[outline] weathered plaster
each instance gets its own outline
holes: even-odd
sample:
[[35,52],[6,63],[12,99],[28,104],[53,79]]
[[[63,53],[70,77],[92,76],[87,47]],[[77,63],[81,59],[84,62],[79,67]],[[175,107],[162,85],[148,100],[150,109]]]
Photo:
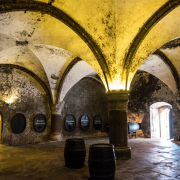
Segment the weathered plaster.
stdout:
[[175,67],[179,75],[180,75],[180,57],[179,59],[180,55],[180,46],[178,46],[173,48],[161,49],[161,50],[171,61],[172,63]]
[[57,89],[62,76],[62,74],[64,71],[64,67],[66,64],[71,55],[72,54],[67,51],[53,46],[43,45],[32,45],[28,47],[32,50],[32,51],[38,58],[42,64],[44,68],[48,78],[48,80],[50,84],[51,92],[52,92],[54,101],[56,100],[57,93]]
[[126,55],[133,40],[138,33],[142,27],[146,22],[161,6],[167,2],[167,0],[157,0],[159,1],[153,0],[140,0],[142,1],[136,0],[130,0],[126,1],[122,0],[115,0],[116,4],[115,3],[116,13],[116,47],[117,45],[116,58],[121,62],[121,66],[125,65],[124,62],[125,55]]
[[[85,0],[83,2],[79,0],[75,1],[54,1],[40,0],[41,2],[45,2],[45,4],[39,3],[40,7],[44,5],[45,11],[51,11],[55,7],[66,13],[67,23],[72,20],[76,26],[69,27],[58,20],[49,15],[36,12],[31,12],[27,11],[21,12],[12,12],[1,14],[1,24],[0,33],[10,36],[16,40],[16,45],[43,44],[55,46],[66,50],[72,53],[74,57],[79,57],[87,62],[100,76],[105,84],[105,78],[103,73],[107,74],[107,79],[111,90],[114,89],[125,89],[127,84],[128,88],[137,69],[144,60],[159,47],[169,40],[178,36],[177,25],[179,21],[178,16],[179,11],[178,2],[163,0],[156,1],[154,0],[147,1],[143,0],[139,1],[135,0],[126,1],[120,0],[89,1]],[[131,55],[131,49],[133,55],[130,59],[126,58],[126,55],[134,40],[137,40],[137,47],[132,47],[129,52]],[[84,42],[83,35],[79,34],[78,28],[83,29],[87,32],[89,39]],[[147,32],[142,35],[139,40],[134,37],[143,29]],[[94,42],[95,48],[89,45],[89,41]],[[103,53],[98,58],[97,51]],[[26,1],[22,1],[22,4],[28,2],[34,3],[28,0]],[[103,61],[104,65],[99,65],[100,61]],[[158,11],[157,18],[153,16]],[[127,74],[129,70],[128,83],[127,81]],[[165,30],[161,33],[162,26]],[[70,28],[76,28],[73,32]],[[137,48],[138,50],[134,57],[133,56],[136,51]],[[147,27],[143,26],[148,22]],[[109,69],[110,70],[111,78],[109,75]],[[172,13],[170,7],[172,4]],[[15,1],[17,3],[21,3],[19,1]],[[165,6],[165,10],[161,8]],[[162,12],[157,10],[162,9]],[[126,65],[124,64],[127,59]],[[76,13],[77,11],[82,13]]]
[[178,37],[168,42],[159,48],[162,50],[165,49],[169,49],[167,48],[172,49],[173,49],[179,46],[180,46],[180,37]]
[[[72,17],[76,21],[86,29],[86,30],[99,45],[104,55],[109,68],[110,72],[112,76],[112,83],[110,79],[109,82],[110,89],[124,89],[126,85],[126,70],[123,68],[125,56],[134,38],[145,23],[155,12],[167,2],[167,0],[161,0],[157,1],[153,0],[148,1],[144,0],[139,1],[139,0],[124,1],[122,0],[106,0],[102,1],[98,0],[86,1],[88,0],[80,1],[67,1],[57,0],[52,3],[52,5],[62,10]],[[48,4],[48,0],[40,0]],[[76,14],[77,11],[82,13]],[[143,10],[146,9],[146,11]]]
[[18,41],[28,41],[28,45],[33,44],[44,44],[59,47],[66,50],[70,52],[74,55],[79,57],[83,59],[88,63],[102,76],[103,76],[101,69],[94,55],[85,42],[73,31],[66,25],[55,18],[51,16],[46,14],[42,14],[38,12],[28,12],[30,11],[25,12],[19,11],[21,12],[10,12],[1,14],[0,29],[0,33],[4,34],[13,38]]
[[[42,142],[47,140],[50,129],[50,109],[48,103],[48,99],[44,90],[40,85],[34,78],[27,74],[19,70],[10,68],[0,68],[0,77],[1,75],[0,84],[0,108],[3,116],[3,120],[2,143],[4,144],[17,145]],[[11,129],[11,125],[10,125],[12,118],[16,113],[21,113],[25,115],[27,124],[25,130],[20,134],[14,134]],[[47,119],[47,128],[43,133],[39,133],[35,132],[33,126],[33,122],[35,115],[40,113],[44,114]],[[10,99],[14,100],[9,104],[6,102]]]
[[[35,70],[38,74],[42,73],[47,74],[50,86],[52,91],[53,97],[57,96],[56,95],[56,89],[63,73],[67,65],[66,64],[71,62],[72,58],[79,56],[92,66],[101,77],[104,83],[105,82],[105,78],[97,60],[92,52],[84,41],[73,31],[67,26],[58,20],[49,15],[36,12],[19,12],[10,12],[1,14],[0,29],[0,33],[4,34],[4,37],[2,34],[2,43],[6,45],[2,48],[3,58],[5,53],[9,54],[9,52],[13,53],[15,51],[13,49],[19,48],[24,57],[28,53],[38,61],[38,57],[40,62],[34,62],[30,64],[36,64],[32,67],[35,69],[42,68],[39,70]],[[19,53],[15,52],[19,64],[23,64],[23,59],[21,59]],[[44,80],[48,85],[47,77],[39,77]],[[43,68],[38,65],[42,63]],[[29,63],[25,65],[29,68]],[[7,43],[4,39],[8,39]],[[41,69],[45,68],[45,72]],[[18,47],[12,47],[13,45]],[[22,51],[25,49],[27,51]],[[73,57],[69,58],[73,55]]]
[[72,1],[74,0],[69,1],[63,0],[56,0],[52,5],[64,11],[84,28],[86,29],[86,30],[92,37],[96,42],[101,49],[101,51],[102,51],[109,68],[112,73],[112,75],[114,74],[113,70],[115,70],[113,64],[115,61],[116,41],[116,37],[115,8],[115,4],[114,0],[90,0],[92,1],[86,0],[80,0]]
[[74,85],[81,79],[87,75],[93,72],[95,72],[94,69],[85,62],[83,61],[79,61],[79,63],[78,61],[70,71],[66,77],[63,84],[60,94],[60,96],[59,101],[63,101],[64,98],[66,94],[70,89]]
[[41,79],[42,79],[49,89],[49,84],[46,73],[45,74],[44,68],[39,60],[30,49],[26,46],[25,47],[21,46],[15,46],[15,47],[4,50],[0,52],[0,63],[3,64],[11,64],[18,65],[24,67],[29,70],[33,72]]
[[174,138],[178,141],[180,137],[179,130],[180,125],[179,118],[180,110],[179,110],[177,105],[175,96],[169,88],[161,81],[155,77],[146,72],[140,71],[134,76],[131,86],[129,99],[128,108],[128,121],[133,121],[138,123],[142,123],[142,131],[138,131],[139,136],[142,137],[150,137],[150,106],[155,103],[158,102],[164,102],[168,103],[173,106],[172,107],[173,111],[174,127]]
[[12,47],[16,46],[16,39],[13,38],[9,36],[4,34],[0,34],[0,42],[1,40],[0,47],[0,51],[2,51],[6,49],[12,48]]
[[150,55],[139,68],[138,70],[142,70],[147,72],[155,76],[166,84],[172,91],[175,95],[178,91],[176,85],[176,83],[172,74],[170,70],[166,64],[164,63],[162,59],[161,59],[156,55]]
[[132,62],[130,66],[129,65],[130,71],[129,79],[131,79],[133,75],[136,71],[139,65],[140,66],[145,60],[145,59],[157,49],[164,45],[166,43],[175,38],[179,37],[179,26],[180,22],[179,18],[180,14],[180,7],[177,7],[160,20],[149,32],[139,47],[134,57],[131,62]]

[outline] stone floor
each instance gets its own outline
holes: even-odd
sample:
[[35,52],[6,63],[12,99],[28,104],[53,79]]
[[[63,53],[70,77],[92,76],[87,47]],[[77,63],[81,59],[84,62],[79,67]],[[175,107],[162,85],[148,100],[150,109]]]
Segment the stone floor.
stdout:
[[[10,146],[0,145],[0,180],[89,180],[88,161],[88,152],[90,144],[99,143],[108,143],[108,138],[90,138],[85,140],[87,150],[87,154],[84,168],[76,169],[70,169],[65,167],[64,162],[64,158],[63,154],[64,150],[64,142],[50,142],[33,145],[19,146]],[[115,180],[147,180],[151,179],[158,180],[169,180],[180,179],[180,142],[175,142],[158,140],[144,139],[129,139],[129,145],[132,149],[132,157],[130,160],[122,161],[118,160],[117,162]]]

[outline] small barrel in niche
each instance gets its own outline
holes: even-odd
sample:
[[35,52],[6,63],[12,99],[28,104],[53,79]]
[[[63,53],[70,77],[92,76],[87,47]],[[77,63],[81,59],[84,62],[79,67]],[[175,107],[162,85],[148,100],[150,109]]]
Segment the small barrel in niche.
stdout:
[[93,180],[114,180],[116,163],[116,159],[114,150],[114,146],[110,144],[95,144],[90,146],[88,162],[89,167],[90,179]]
[[85,144],[83,139],[77,138],[73,138],[71,139],[67,139],[65,144],[64,155],[65,163],[66,167],[71,168],[80,168],[84,166],[85,159],[86,153]]
[[13,133],[18,134],[22,133],[25,129],[26,127],[26,119],[24,115],[19,113],[18,113],[14,115],[11,122],[11,128],[13,132]]

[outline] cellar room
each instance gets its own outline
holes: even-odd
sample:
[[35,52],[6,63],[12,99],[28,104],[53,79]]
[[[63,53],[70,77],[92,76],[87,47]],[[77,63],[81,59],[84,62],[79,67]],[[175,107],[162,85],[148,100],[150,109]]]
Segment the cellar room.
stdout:
[[180,179],[180,59],[180,0],[73,0],[0,0],[0,180],[7,180],[62,180],[140,180],[167,180]]

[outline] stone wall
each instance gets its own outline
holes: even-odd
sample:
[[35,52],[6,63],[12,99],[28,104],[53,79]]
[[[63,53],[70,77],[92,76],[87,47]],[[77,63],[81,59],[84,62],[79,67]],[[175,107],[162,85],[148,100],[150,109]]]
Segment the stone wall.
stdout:
[[[89,136],[101,136],[108,135],[106,132],[105,125],[107,121],[108,123],[107,101],[105,88],[98,81],[94,79],[89,77],[86,77],[82,79],[72,87],[66,95],[64,99],[65,105],[64,103],[64,108],[62,111],[62,118],[63,120],[61,124],[61,131],[63,135],[63,137],[78,136],[82,137]],[[67,131],[64,126],[64,121],[67,114],[73,114],[76,119],[76,127],[74,131],[70,132]],[[80,123],[80,119],[83,114],[87,114],[90,120],[90,125],[89,130],[85,132],[81,130]],[[100,115],[102,119],[103,124],[100,130],[95,130],[93,126],[93,117],[96,115]]]
[[[6,67],[0,67],[0,111],[2,114],[2,144],[18,145],[30,143],[36,143],[48,140],[48,135],[50,131],[50,109],[48,99],[44,90],[38,82],[32,77],[26,73],[17,69]],[[107,99],[105,89],[103,85],[95,79],[90,77],[86,77],[82,79],[71,88],[63,100],[65,104],[61,114],[61,133],[63,138],[72,137],[104,136],[108,135],[104,125],[108,122]],[[175,97],[171,90],[161,81],[155,77],[143,71],[136,72],[136,74],[132,82],[130,92],[128,106],[128,111],[127,115],[128,121],[133,121],[138,123],[142,123],[142,130],[138,131],[138,137],[150,137],[150,106],[157,102],[165,102],[171,104],[173,109],[174,131],[175,140],[180,140],[180,120],[179,122],[180,111],[177,106]],[[27,124],[25,130],[20,134],[14,134],[12,131],[10,126],[12,118],[16,113],[22,113],[26,118]],[[33,122],[35,115],[40,113],[44,114],[48,122],[46,130],[42,133],[35,132],[33,126]],[[74,131],[70,132],[67,131],[64,126],[64,121],[67,114],[71,114],[75,116],[76,120],[76,127]],[[80,123],[80,117],[85,114],[89,116],[90,122],[90,126],[87,132],[81,130]],[[93,126],[93,117],[96,115],[101,115],[103,122],[101,130],[95,130]],[[15,102],[8,103],[11,98]]]
[[144,71],[139,71],[135,75],[131,85],[129,98],[128,107],[128,112],[127,117],[129,122],[132,121],[139,123],[142,123],[142,130],[138,131],[138,137],[150,137],[150,106],[155,103],[158,102],[164,102],[168,103],[172,105],[173,112],[174,126],[174,139],[176,140],[180,140],[180,134],[179,132],[180,128],[180,123],[179,119],[180,111],[177,106],[175,97],[171,90],[161,81],[157,78]]
[[[17,69],[9,68],[11,67],[5,68],[0,67],[0,72],[0,111],[2,114],[2,119],[3,123],[2,130],[2,144],[17,145],[32,143],[36,143],[47,140],[50,129],[50,111],[48,99],[44,90],[41,86],[33,77],[26,73]],[[12,117],[17,113],[22,113],[26,118],[26,128],[22,133],[18,134],[14,134],[11,129],[11,123]],[[42,114],[46,116],[47,122],[47,127],[43,133],[39,133],[35,132],[33,125],[33,121],[36,114]]]
[[[63,137],[78,136],[82,137],[92,135],[98,135],[96,134],[102,135],[101,133],[106,131],[104,126],[107,121],[108,123],[107,101],[104,87],[99,83],[91,78],[86,77],[73,86],[64,98],[65,104],[64,108],[62,112],[63,117],[62,126],[62,131]],[[132,82],[130,92],[128,106],[128,111],[127,116],[128,122],[133,121],[138,123],[142,123],[142,129],[137,132],[137,137],[150,137],[150,106],[157,102],[164,102],[168,103],[172,105],[173,112],[174,126],[174,136],[175,140],[180,140],[180,123],[179,119],[180,111],[177,106],[176,99],[174,95],[167,85],[160,80],[154,76],[146,72],[142,71],[138,71],[135,76]],[[66,114],[73,114],[76,119],[76,129],[72,132],[67,132],[64,126],[64,121]],[[91,121],[89,130],[87,132],[83,132],[80,127],[80,118],[83,114],[87,114]],[[96,114],[101,114],[103,121],[103,126],[101,131],[96,131],[93,127],[93,116]]]

